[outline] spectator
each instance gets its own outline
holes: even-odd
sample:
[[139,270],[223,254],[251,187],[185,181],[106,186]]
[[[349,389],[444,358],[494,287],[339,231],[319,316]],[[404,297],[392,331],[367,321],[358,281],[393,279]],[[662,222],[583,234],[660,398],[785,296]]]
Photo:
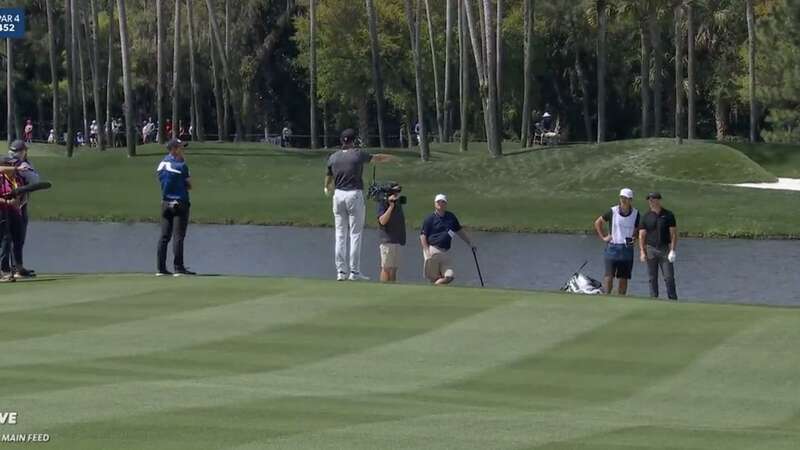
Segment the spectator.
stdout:
[[292,132],[290,123],[286,123],[282,131],[281,138],[282,138],[281,145],[283,147],[291,147]]
[[34,127],[31,120],[29,119],[28,119],[24,128],[24,141],[27,143],[32,143],[33,139],[33,133]]
[[171,121],[171,119],[166,119],[166,121],[164,126],[164,130],[165,136],[164,134],[165,139],[171,139],[172,137],[173,125]]
[[56,144],[56,140],[55,131],[54,129],[51,129],[49,133],[48,138],[47,140],[48,144]]
[[90,127],[90,132],[89,137],[90,147],[97,147],[98,143],[98,136],[99,128],[97,123],[96,120],[92,120]]

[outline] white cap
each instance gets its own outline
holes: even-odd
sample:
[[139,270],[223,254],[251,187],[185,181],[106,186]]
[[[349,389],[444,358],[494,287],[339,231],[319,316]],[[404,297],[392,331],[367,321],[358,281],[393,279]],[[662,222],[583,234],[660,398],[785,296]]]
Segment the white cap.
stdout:
[[634,197],[634,193],[631,189],[627,188],[623,188],[620,192],[619,196],[624,197],[631,199],[635,198]]
[[435,202],[443,201],[446,202],[448,201],[446,195],[442,194],[437,194],[435,197]]
[[543,115],[543,117],[551,117],[551,115],[547,112],[546,111]]

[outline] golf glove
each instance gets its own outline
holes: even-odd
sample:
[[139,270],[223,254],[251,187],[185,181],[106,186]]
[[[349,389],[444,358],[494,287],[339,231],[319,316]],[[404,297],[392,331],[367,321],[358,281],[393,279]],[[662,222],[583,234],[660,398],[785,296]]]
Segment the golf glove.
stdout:
[[673,250],[672,249],[669,253],[667,258],[670,263],[674,263],[676,259],[676,252]]
[[328,187],[326,187],[328,186],[324,187],[324,194],[326,197],[330,197],[330,191]]

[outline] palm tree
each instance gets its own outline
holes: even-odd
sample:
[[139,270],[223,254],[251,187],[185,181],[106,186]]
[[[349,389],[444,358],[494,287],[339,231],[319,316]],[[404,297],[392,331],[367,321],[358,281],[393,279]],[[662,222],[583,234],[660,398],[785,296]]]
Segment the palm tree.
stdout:
[[65,36],[66,58],[67,82],[67,106],[66,129],[67,136],[66,143],[66,153],[67,157],[72,157],[74,148],[74,131],[73,127],[74,117],[74,86],[75,80],[73,67],[74,65],[73,60],[74,52],[72,0],[65,0]]
[[438,142],[442,143],[444,141],[443,118],[440,97],[439,86],[440,86],[437,66],[438,66],[436,55],[434,38],[432,21],[429,3],[429,0],[425,0],[425,6],[429,39],[432,61],[434,81],[435,105],[437,126],[438,130]]
[[607,66],[607,60],[606,41],[608,14],[606,0],[596,0],[596,5],[598,21],[597,62],[597,77],[598,81],[597,106],[598,110],[597,115],[597,144],[601,143],[605,141],[606,129],[606,87],[605,82]]
[[52,94],[52,112],[53,110],[52,127],[57,137],[59,133],[59,112],[58,89],[57,67],[55,29],[55,21],[53,9],[52,0],[45,0],[48,27],[49,47],[49,57],[51,78]]
[[751,143],[755,143],[756,139],[757,112],[755,95],[756,83],[755,63],[756,53],[756,25],[753,4],[753,0],[746,0],[746,8],[748,35],[748,59],[749,81],[748,91],[750,107],[750,129],[749,138]]
[[663,109],[662,105],[663,91],[662,70],[664,54],[662,43],[659,16],[660,9],[657,1],[651,1],[648,14],[649,30],[652,45],[653,63],[653,91],[652,93],[654,136],[660,136],[662,129],[662,119]]
[[14,93],[13,70],[14,63],[13,48],[13,42],[11,38],[6,38],[6,57],[7,79],[7,142],[10,143],[15,139],[14,122]]
[[420,125],[419,139],[420,149],[420,154],[422,161],[428,161],[430,157],[430,152],[427,140],[426,128],[424,116],[424,110],[421,63],[420,59],[420,32],[419,28],[420,0],[416,0],[416,10],[412,11],[411,0],[405,0],[405,9],[409,32],[414,65],[415,75],[417,110],[417,119]]
[[683,81],[684,77],[682,64],[683,58],[682,45],[683,39],[681,23],[683,19],[683,10],[682,5],[679,1],[674,8],[675,48],[675,137],[678,144],[682,144],[682,119],[681,121],[683,102]]
[[215,102],[218,141],[221,142],[224,140],[223,129],[223,122],[224,118],[223,109],[224,103],[222,97],[222,92],[223,87],[221,85],[217,67],[218,56],[217,55],[218,51],[213,41],[212,33],[208,33],[212,76],[212,85],[215,101]]
[[686,5],[687,39],[687,55],[688,63],[687,68],[688,72],[687,91],[688,112],[687,129],[687,135],[688,139],[695,139],[696,127],[696,112],[695,89],[695,35],[694,12],[694,6],[692,0],[687,0]]
[[374,92],[376,103],[378,128],[380,148],[386,148],[384,125],[384,88],[377,28],[377,15],[374,4],[374,0],[366,0],[366,4],[370,41],[372,61],[373,83]]
[[179,137],[179,129],[180,117],[178,109],[179,107],[179,94],[180,72],[180,29],[181,25],[180,0],[175,0],[174,31],[173,58],[173,72],[172,97],[172,139]]
[[188,32],[190,68],[191,97],[192,119],[192,139],[201,141],[205,141],[204,129],[203,112],[200,103],[199,85],[196,72],[194,27],[195,29],[193,2],[192,0],[186,0],[186,8],[188,27]]
[[452,138],[452,127],[453,123],[452,98],[452,46],[453,16],[455,12],[453,6],[453,0],[446,0],[446,6],[445,43],[444,80],[443,111],[444,119],[444,134],[446,142],[450,142]]
[[133,112],[134,104],[130,59],[129,43],[127,25],[127,17],[125,4],[125,0],[118,0],[118,11],[120,34],[120,42],[122,58],[122,65],[123,79],[125,123],[127,147],[128,156],[132,157],[136,155],[136,125]]
[[92,17],[91,47],[92,57],[90,60],[90,65],[92,76],[93,100],[95,112],[95,119],[98,123],[97,125],[98,131],[97,138],[98,146],[101,151],[105,150],[105,142],[106,142],[104,130],[100,121],[101,119],[102,105],[100,101],[99,61],[98,38],[98,17],[96,0],[90,0],[90,5]]
[[529,135],[532,97],[533,57],[534,12],[534,0],[524,0],[523,10],[524,20],[524,64],[523,75],[524,79],[523,96],[522,123],[520,138],[522,148],[527,146]]
[[[212,0],[206,0],[206,4],[211,28],[211,35],[221,62],[223,71],[224,87],[223,93],[230,91],[231,106],[234,113],[234,120],[236,128],[236,134],[237,140],[241,138],[242,134],[240,111],[241,91],[241,85],[232,79],[232,73],[228,60],[228,56],[224,47],[212,2]],[[227,119],[223,125],[223,130],[227,129]],[[227,111],[224,111],[222,115],[227,116]],[[225,103],[225,97],[223,97],[223,103]]]
[[311,140],[310,145],[312,149],[318,148],[317,137],[317,128],[316,119],[317,105],[316,82],[317,75],[316,62],[316,0],[309,0],[310,51],[309,73],[310,79],[310,130]]
[[460,91],[459,95],[460,109],[460,150],[465,153],[468,149],[469,136],[468,136],[469,92],[469,72],[468,39],[467,35],[465,10],[463,1],[458,0],[458,4],[459,51],[460,81]]
[[[107,133],[111,131],[111,105],[112,91],[113,59],[113,21],[114,1],[110,0],[108,3],[108,16],[109,20],[108,31],[108,64],[107,71],[106,94],[106,108],[104,124],[104,128]],[[115,143],[111,142],[112,147]]]
[[164,26],[163,7],[162,0],[156,0],[157,44],[156,57],[157,55],[157,71],[156,94],[156,99],[157,119],[159,130],[157,134],[158,138],[159,144],[163,144],[167,138],[164,135],[165,116],[164,111],[163,104],[165,68],[164,59],[164,45],[165,37]]

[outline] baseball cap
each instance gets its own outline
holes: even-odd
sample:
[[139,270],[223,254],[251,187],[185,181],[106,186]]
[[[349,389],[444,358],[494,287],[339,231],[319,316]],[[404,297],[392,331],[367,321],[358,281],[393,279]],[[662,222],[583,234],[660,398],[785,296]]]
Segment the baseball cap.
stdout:
[[442,194],[437,194],[435,197],[435,202],[443,201],[447,203],[448,201],[446,195]]
[[180,140],[178,139],[170,139],[166,144],[166,148],[169,150],[173,148],[180,147],[187,147],[189,143]]
[[356,134],[355,130],[351,128],[349,128],[342,131],[341,136],[340,135],[342,141],[346,142],[350,142],[354,141]]
[[662,195],[658,192],[649,192],[646,198],[649,200],[650,199],[662,199]]
[[9,148],[10,152],[17,153],[26,150],[28,148],[24,141],[20,140],[15,140],[10,144]]
[[625,197],[631,199],[635,198],[634,197],[634,193],[631,189],[627,188],[623,188],[620,192],[620,197]]

